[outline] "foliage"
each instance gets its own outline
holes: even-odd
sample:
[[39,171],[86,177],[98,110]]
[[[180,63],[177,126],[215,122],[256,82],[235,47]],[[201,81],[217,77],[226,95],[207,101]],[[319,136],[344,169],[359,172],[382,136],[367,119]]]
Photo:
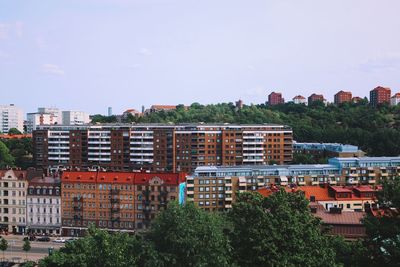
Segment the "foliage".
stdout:
[[317,102],[310,106],[288,103],[274,106],[260,105],[246,105],[241,109],[237,109],[233,103],[227,103],[204,105],[193,103],[188,109],[180,108],[168,112],[162,111],[153,113],[140,117],[131,117],[129,122],[144,123],[170,123],[196,123],[200,122],[219,123],[235,123],[246,124],[277,123],[289,125],[293,128],[295,140],[301,142],[335,142],[352,144],[359,146],[371,156],[396,156],[400,154],[400,109],[400,105],[395,107],[384,105],[377,108],[371,107],[366,100],[356,104],[330,105],[326,106]]
[[118,122],[117,117],[115,115],[109,116],[105,116],[98,114],[91,116],[91,123],[114,123]]
[[150,245],[144,242],[138,237],[131,237],[125,233],[118,233],[110,234],[106,231],[97,229],[91,226],[88,231],[88,236],[84,238],[65,244],[65,247],[55,252],[51,255],[40,261],[39,266],[88,266],[107,267],[116,266],[120,267],[149,266],[158,266],[157,259],[154,251]]
[[0,169],[3,169],[7,167],[8,166],[14,166],[14,162],[15,160],[13,156],[11,155],[9,150],[7,146],[1,141],[0,142]]
[[0,250],[2,250],[3,254],[3,258],[4,260],[4,255],[5,249],[6,251],[8,247],[8,243],[6,239],[2,238],[1,237],[0,244]]
[[208,213],[200,209],[195,207],[193,203],[189,203],[182,206],[175,202],[172,202],[167,209],[156,218],[147,237],[153,244],[159,255],[161,261],[164,266],[232,266],[230,256],[231,255],[229,243],[227,238],[224,234],[224,223],[222,219],[218,214]]
[[240,266],[335,266],[335,253],[332,243],[328,237],[324,236],[320,229],[320,221],[311,214],[308,208],[308,202],[301,193],[286,193],[283,189],[267,198],[262,197],[260,194],[247,192],[240,194],[229,215],[231,221],[233,226],[230,236],[235,258]]
[[11,128],[10,130],[9,128],[8,134],[11,135],[17,135],[22,134],[19,130],[15,128]]
[[9,150],[11,155],[15,160],[15,164],[13,165],[20,167],[24,169],[26,169],[33,166],[33,158],[32,156],[33,152],[33,148],[32,139],[30,138],[23,138],[21,139],[11,139],[5,140],[3,141]]
[[26,252],[26,259],[27,257],[27,252],[30,251],[31,247],[31,245],[28,237],[26,240],[25,238],[23,245],[22,250]]
[[385,266],[398,266],[400,259],[400,178],[398,177],[393,180],[387,180],[383,182],[383,189],[378,196],[379,205],[384,209],[384,215],[380,216],[374,216],[370,215],[364,220],[364,224],[366,227],[368,237],[365,244],[370,248],[370,259],[371,265],[378,266],[384,265]]

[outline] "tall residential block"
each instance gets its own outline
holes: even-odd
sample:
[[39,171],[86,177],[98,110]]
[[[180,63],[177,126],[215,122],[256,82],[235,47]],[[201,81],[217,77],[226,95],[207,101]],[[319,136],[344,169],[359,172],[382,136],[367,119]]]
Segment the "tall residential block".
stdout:
[[34,129],[35,131],[37,126],[42,125],[46,125],[61,124],[62,122],[62,115],[61,111],[57,108],[38,108],[38,111],[34,113],[27,113],[26,129],[27,133],[32,133]]
[[314,102],[319,101],[323,103],[327,102],[326,101],[326,100],[322,94],[316,94],[314,93],[308,97],[308,105],[312,104]]
[[391,92],[391,88],[379,86],[370,91],[370,104],[375,107],[379,105],[379,104],[383,104],[385,103],[390,104]]
[[81,111],[62,111],[62,124],[65,125],[81,125],[85,124],[90,123],[90,121],[89,114]]
[[281,93],[273,92],[272,93],[268,95],[268,105],[274,105],[283,104],[284,102],[284,98],[283,98]]
[[24,132],[24,117],[22,109],[21,109],[17,107],[12,104],[8,105],[0,105],[0,132],[4,133],[8,133],[9,129],[15,128],[19,130],[20,132]]
[[284,164],[292,161],[292,130],[289,126],[271,124],[261,125],[193,124],[170,125],[166,124],[139,124],[135,125],[119,124],[103,125],[61,126],[41,126],[33,133],[34,155],[36,166],[46,168],[50,166],[59,165],[74,168],[90,168],[94,166],[98,166],[113,170],[129,170],[142,168],[157,171],[179,171],[190,172],[199,166],[238,165],[247,164],[255,165]]
[[347,92],[340,90],[342,91],[340,91],[334,95],[334,103],[337,105],[347,102],[352,102],[352,94],[351,92]]

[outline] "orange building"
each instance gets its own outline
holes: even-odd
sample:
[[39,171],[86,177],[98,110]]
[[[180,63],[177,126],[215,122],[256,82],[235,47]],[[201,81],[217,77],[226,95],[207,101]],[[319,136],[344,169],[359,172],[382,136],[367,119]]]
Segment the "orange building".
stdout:
[[100,228],[106,229],[112,231],[118,231],[122,230],[132,232],[138,229],[144,229],[148,227],[151,221],[159,211],[165,208],[169,201],[176,200],[183,204],[184,200],[186,183],[185,184],[186,174],[182,173],[151,173],[139,172],[135,173],[121,172],[64,172],[61,179],[62,195],[62,234],[68,236],[83,235],[89,224],[93,224]]
[[379,86],[370,91],[370,104],[375,107],[381,104],[385,103],[390,104],[391,92],[391,88]]
[[351,102],[352,100],[352,93],[350,92],[346,92],[342,90],[335,94],[334,99],[334,103],[337,105],[347,102]]

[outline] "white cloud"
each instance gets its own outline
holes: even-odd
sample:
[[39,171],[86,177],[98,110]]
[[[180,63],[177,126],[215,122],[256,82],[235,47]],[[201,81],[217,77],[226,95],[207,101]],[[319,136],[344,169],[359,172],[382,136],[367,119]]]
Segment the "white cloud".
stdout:
[[153,55],[152,51],[151,51],[147,48],[142,48],[141,50],[140,48],[139,54],[146,56],[150,56]]
[[1,23],[0,24],[0,39],[7,39],[8,37],[9,26],[7,24]]
[[42,67],[42,72],[45,73],[55,75],[59,75],[61,76],[65,74],[64,70],[61,69],[60,66],[53,64],[43,64]]
[[23,28],[24,24],[21,22],[19,21],[15,23],[15,32],[17,37],[21,38],[23,34]]

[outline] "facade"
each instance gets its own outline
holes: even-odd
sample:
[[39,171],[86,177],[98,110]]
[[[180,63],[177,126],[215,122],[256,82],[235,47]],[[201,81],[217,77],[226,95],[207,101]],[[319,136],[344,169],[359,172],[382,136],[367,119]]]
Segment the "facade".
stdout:
[[356,96],[357,97],[353,97],[351,101],[354,103],[358,103],[362,101],[363,99],[363,98]]
[[89,114],[81,111],[62,111],[62,124],[65,125],[81,125],[90,123],[90,121]]
[[[206,210],[220,210],[229,209],[236,198],[238,192],[246,191],[269,190],[281,186],[291,191],[296,188],[312,195],[317,193],[325,198],[319,198],[321,203],[328,211],[330,207],[341,207],[341,203],[345,210],[364,210],[364,204],[371,203],[371,198],[376,197],[369,195],[372,187],[378,185],[381,180],[393,178],[400,175],[400,157],[362,157],[360,158],[334,158],[329,160],[329,164],[280,165],[266,166],[217,166],[198,167],[193,174],[187,177],[187,199]],[[352,192],[339,192],[344,185]],[[344,197],[336,193],[346,193]]]
[[307,102],[306,98],[300,95],[295,96],[293,99],[292,98],[294,104],[305,104],[306,106]]
[[391,97],[390,102],[391,105],[394,106],[398,105],[400,102],[400,93],[397,93]]
[[26,230],[26,196],[28,184],[26,171],[14,170],[5,170],[0,172],[0,228],[4,231],[9,233],[20,234],[24,234]]
[[18,129],[21,133],[24,132],[24,120],[23,113],[22,109],[18,108],[12,104],[10,105],[0,105],[0,133],[7,133],[10,129],[14,128]]
[[359,150],[358,146],[351,145],[347,144],[329,143],[303,143],[293,142],[293,152],[296,154],[307,154],[312,155],[315,159],[319,159],[337,157],[364,157],[366,152]]
[[308,97],[308,105],[312,104],[314,102],[319,101],[323,103],[327,102],[326,101],[326,100],[322,94],[316,94],[314,93]]
[[127,118],[130,113],[133,117],[138,117],[142,116],[142,113],[141,113],[135,109],[129,109],[127,110],[122,114],[123,118]]
[[238,110],[242,109],[244,105],[244,104],[243,100],[239,99],[239,100],[235,102],[235,105]]
[[53,234],[57,235],[61,234],[61,182],[60,178],[48,177],[35,177],[28,183],[27,202],[27,232],[37,234]]
[[273,92],[272,93],[268,95],[268,105],[274,105],[283,104],[285,102],[283,97],[281,93]]
[[374,89],[370,91],[370,104],[375,107],[379,105],[379,104],[383,104],[385,103],[390,104],[391,92],[391,88],[379,86]]
[[199,166],[238,165],[246,164],[261,165],[274,163],[283,164],[292,162],[292,131],[290,127],[282,125],[234,125],[224,124],[220,125],[204,124],[165,125],[159,124],[117,125],[54,126],[44,126],[34,132],[33,136],[34,148],[34,157],[37,167],[47,167],[57,165],[82,168],[89,168],[93,166],[99,166],[114,170],[128,170],[144,168],[155,171],[179,171],[190,172]]
[[340,90],[342,91],[340,91],[334,95],[334,103],[337,105],[347,102],[352,102],[352,94],[351,92],[347,92]]
[[35,129],[36,131],[37,126],[42,125],[51,125],[58,124],[61,120],[62,119],[55,114],[51,113],[28,113],[27,115],[26,128],[27,133],[32,133]]
[[122,172],[64,172],[62,175],[62,233],[69,236],[82,235],[89,224],[93,224],[100,228],[106,229],[110,231],[118,231],[122,230],[130,232],[147,228],[160,210],[164,209],[170,201],[177,201],[182,204],[185,200],[185,173],[152,173],[138,172],[134,173]]

